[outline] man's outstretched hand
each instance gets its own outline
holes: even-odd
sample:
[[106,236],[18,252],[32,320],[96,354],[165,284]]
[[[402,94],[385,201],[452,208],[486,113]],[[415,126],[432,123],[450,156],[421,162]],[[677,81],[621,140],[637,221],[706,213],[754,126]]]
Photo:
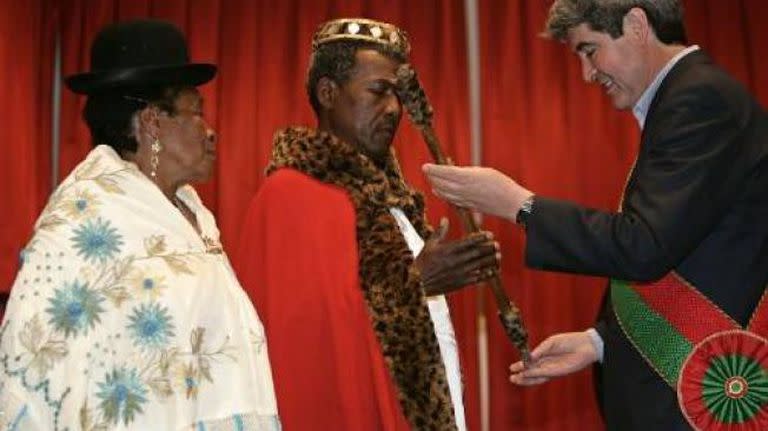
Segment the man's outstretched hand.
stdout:
[[522,362],[513,363],[510,367],[510,381],[518,385],[528,386],[541,384],[553,378],[567,375],[580,370],[597,361],[598,355],[591,338],[587,332],[574,332],[557,334],[546,339],[535,348],[531,354],[532,362],[529,368],[525,369]]
[[448,230],[448,220],[443,218],[438,228],[427,241],[423,249],[414,262],[414,265],[420,274],[423,286],[427,297],[447,293],[468,285],[479,283],[492,277],[498,273],[500,259],[499,246],[490,232],[480,232],[472,234],[461,240],[449,241],[445,240]]

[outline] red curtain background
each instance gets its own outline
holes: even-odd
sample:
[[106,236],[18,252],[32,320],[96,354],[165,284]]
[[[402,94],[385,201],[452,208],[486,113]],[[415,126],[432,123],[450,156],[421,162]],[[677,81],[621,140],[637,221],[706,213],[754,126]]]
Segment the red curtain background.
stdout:
[[[464,4],[463,0],[319,0],[315,1],[187,0],[38,0],[23,2],[0,0],[0,90],[7,102],[0,129],[0,173],[6,197],[0,216],[0,292],[11,288],[19,253],[50,191],[51,89],[55,34],[60,36],[63,76],[88,69],[88,49],[95,33],[106,23],[147,15],[172,21],[188,34],[192,60],[218,63],[219,77],[203,89],[207,117],[220,133],[219,156],[214,180],[198,187],[206,203],[216,213],[226,248],[233,249],[248,200],[261,183],[274,131],[289,124],[315,124],[304,88],[311,35],[320,22],[338,16],[366,16],[394,22],[408,31],[413,45],[412,59],[434,107],[436,127],[445,148],[460,165],[470,162]],[[616,113],[598,89],[583,84],[576,59],[561,45],[538,37],[551,0],[479,0],[483,128],[483,163],[507,172],[538,193],[565,198],[599,208],[614,209],[638,140],[637,128],[629,113]],[[495,308],[489,303],[491,414],[491,430],[580,430],[601,428],[588,373],[581,373],[540,387],[523,389],[508,384],[507,365],[517,358],[495,319]],[[515,227],[490,217],[485,223],[503,242],[505,285],[524,313],[534,345],[551,333],[584,329],[592,323],[603,288],[602,280],[529,271],[522,267],[523,235]],[[767,40],[757,32],[768,24],[768,4],[760,0],[687,0],[688,34],[751,89],[768,106],[768,81]],[[470,429],[480,430],[475,328],[476,291],[468,290],[450,297],[465,375],[467,412]],[[59,110],[61,116],[59,172],[62,179],[90,149],[89,135],[79,116],[85,100],[63,89]],[[406,175],[415,186],[428,191],[418,167],[429,158],[420,137],[404,118],[396,143]],[[445,205],[428,196],[430,219],[434,222],[448,211]]]
[[51,137],[54,28],[53,18],[46,8],[47,2],[43,0],[18,1],[0,0],[0,92],[5,102],[0,119],[0,182],[3,188],[0,216],[0,305],[3,303],[18,268],[19,254],[28,239],[33,224],[41,210],[51,189]]

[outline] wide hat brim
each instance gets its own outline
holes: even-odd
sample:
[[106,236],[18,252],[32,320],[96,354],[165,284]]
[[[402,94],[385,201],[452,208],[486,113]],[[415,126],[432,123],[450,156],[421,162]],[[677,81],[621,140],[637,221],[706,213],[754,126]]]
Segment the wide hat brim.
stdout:
[[154,86],[198,86],[206,83],[213,79],[217,71],[217,67],[213,64],[201,63],[188,64],[172,66],[145,66],[112,70],[91,72],[72,75],[65,79],[66,84],[74,93],[86,94],[123,88]]

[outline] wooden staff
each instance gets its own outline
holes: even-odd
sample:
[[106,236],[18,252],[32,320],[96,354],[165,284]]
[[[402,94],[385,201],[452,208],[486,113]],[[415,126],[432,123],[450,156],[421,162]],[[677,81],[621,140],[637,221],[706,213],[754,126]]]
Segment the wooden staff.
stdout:
[[[442,165],[451,164],[445,157],[432,125],[433,110],[420,83],[414,70],[410,64],[402,64],[397,71],[397,84],[395,90],[401,102],[408,113],[411,120],[421,133],[435,162]],[[525,366],[529,365],[531,360],[528,342],[528,333],[522,321],[518,307],[508,298],[502,286],[500,275],[496,273],[488,282],[499,310],[499,315],[504,331],[513,344],[518,350]],[[454,207],[460,216],[466,232],[478,232],[479,228],[470,212],[466,208]]]

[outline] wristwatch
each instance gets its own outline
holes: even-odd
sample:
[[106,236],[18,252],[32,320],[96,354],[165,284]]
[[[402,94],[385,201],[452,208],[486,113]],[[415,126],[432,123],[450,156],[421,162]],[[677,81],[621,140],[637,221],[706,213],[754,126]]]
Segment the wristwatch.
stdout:
[[533,211],[534,203],[534,195],[530,195],[526,200],[524,200],[515,218],[515,222],[525,228],[527,227],[527,223],[529,218]]

